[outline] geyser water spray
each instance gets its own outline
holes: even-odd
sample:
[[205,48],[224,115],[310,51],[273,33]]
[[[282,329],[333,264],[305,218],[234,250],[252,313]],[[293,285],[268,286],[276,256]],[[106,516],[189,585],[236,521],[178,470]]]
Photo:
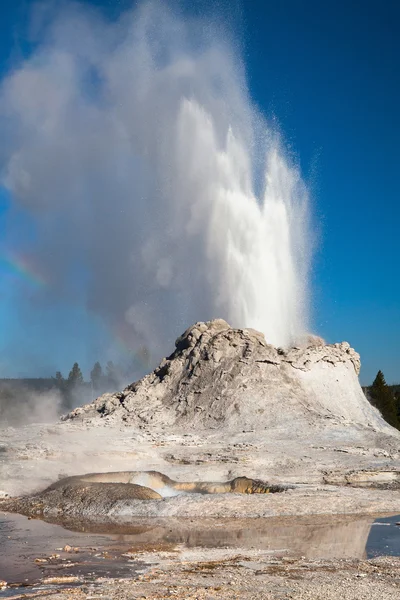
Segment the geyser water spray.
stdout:
[[[14,209],[25,213],[34,231],[28,250],[50,286],[35,291],[36,306],[45,301],[82,304],[113,331],[124,329],[124,338],[133,349],[146,345],[156,359],[170,350],[174,339],[192,322],[222,317],[235,327],[252,327],[265,333],[267,341],[277,345],[287,345],[307,331],[308,247],[308,196],[298,170],[285,155],[278,136],[253,106],[246,85],[244,69],[236,50],[203,19],[186,19],[167,10],[165,3],[150,2],[122,16],[118,22],[111,22],[75,3],[44,16],[38,44],[30,57],[13,70],[1,84],[0,118],[8,120],[0,143],[4,162],[3,183],[11,192]],[[23,319],[35,318],[22,293],[15,299]]]

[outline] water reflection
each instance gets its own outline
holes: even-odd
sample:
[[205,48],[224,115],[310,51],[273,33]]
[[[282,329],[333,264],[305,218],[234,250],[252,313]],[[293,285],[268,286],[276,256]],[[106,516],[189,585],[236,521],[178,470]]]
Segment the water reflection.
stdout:
[[[320,558],[365,558],[381,554],[400,555],[400,528],[394,524],[400,521],[400,516],[378,518],[374,525],[374,516],[320,516],[250,519],[138,519],[131,523],[89,525],[75,521],[63,521],[62,526],[11,514],[4,514],[0,519],[0,578],[9,581],[37,581],[43,574],[43,569],[49,571],[49,565],[41,566],[34,562],[36,558],[59,553],[61,561],[67,559],[74,563],[67,572],[83,574],[90,572],[115,576],[134,576],[137,565],[130,563],[120,555],[150,550],[172,550],[178,552],[186,548],[237,548],[244,552],[253,549],[265,550],[278,555],[304,556],[311,559]],[[80,550],[75,554],[66,554],[59,550],[67,544]],[[95,557],[102,553],[101,560]]]
[[133,550],[140,550],[144,547],[170,548],[175,545],[182,545],[186,547],[259,549],[304,556],[308,558],[362,558],[366,556],[365,547],[374,517],[357,517],[353,516],[342,516],[336,517],[320,516],[252,519],[212,519],[194,520],[173,518],[163,519],[142,519],[130,524],[125,523],[108,525],[84,524],[77,522],[62,523],[67,527],[76,531],[106,534],[122,545],[130,545]]
[[366,549],[368,558],[382,555],[391,556],[400,556],[400,515],[397,515],[389,517],[376,519],[372,526],[368,537]]

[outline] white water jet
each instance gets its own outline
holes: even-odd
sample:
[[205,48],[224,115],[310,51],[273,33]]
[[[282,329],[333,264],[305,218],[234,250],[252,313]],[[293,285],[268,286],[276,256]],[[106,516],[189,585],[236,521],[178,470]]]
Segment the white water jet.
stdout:
[[[218,147],[216,132],[217,114],[211,115],[194,100],[183,100],[178,121],[179,131],[175,177],[177,187],[174,198],[190,198],[190,214],[186,221],[187,232],[204,236],[206,263],[211,266],[207,278],[212,298],[212,316],[221,316],[235,327],[251,327],[265,333],[267,340],[275,345],[287,345],[302,336],[306,330],[306,304],[308,259],[307,244],[307,193],[297,170],[289,165],[275,140],[266,150],[264,191],[261,198],[257,198],[254,192],[251,150],[237,131],[229,126],[222,149]],[[258,121],[256,126],[266,128],[266,123]],[[180,177],[180,172],[185,174],[183,182]]]
[[[49,282],[54,297],[83,303],[112,329],[124,329],[125,342],[135,349],[145,343],[157,358],[169,349],[173,339],[195,321],[222,317],[235,327],[252,327],[264,332],[269,343],[288,345],[307,331],[309,249],[308,236],[308,195],[297,167],[286,158],[277,133],[271,130],[249,99],[242,62],[220,32],[213,34],[211,24],[170,14],[163,3],[146,3],[112,23],[76,4],[52,15],[33,54],[3,81],[0,102],[0,116],[8,118],[0,148],[6,158],[3,183],[10,189],[14,202],[28,212],[35,226],[36,240],[29,249]],[[16,299],[21,312],[29,313],[23,296]]]

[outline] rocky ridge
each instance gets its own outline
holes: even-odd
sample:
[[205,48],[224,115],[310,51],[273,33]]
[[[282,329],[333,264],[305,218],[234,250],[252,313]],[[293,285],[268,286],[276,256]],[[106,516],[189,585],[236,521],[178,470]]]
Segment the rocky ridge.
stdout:
[[223,320],[219,319],[208,322],[199,322],[188,329],[176,340],[175,351],[152,372],[120,392],[103,395],[90,404],[77,408],[66,416],[64,420],[101,420],[105,423],[123,422],[141,427],[157,427],[176,426],[189,429],[226,429],[238,431],[284,428],[295,431],[309,425],[315,429],[334,424],[351,424],[393,434],[393,429],[385,423],[378,412],[367,401],[358,382],[360,356],[345,342],[326,346],[320,338],[311,338],[304,347],[294,347],[287,350],[276,348],[266,342],[264,335],[252,329],[233,329]]

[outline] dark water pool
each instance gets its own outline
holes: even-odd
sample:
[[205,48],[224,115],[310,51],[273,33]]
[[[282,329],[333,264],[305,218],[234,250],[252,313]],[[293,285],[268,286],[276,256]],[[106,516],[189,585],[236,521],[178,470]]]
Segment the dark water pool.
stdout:
[[[93,582],[100,577],[134,577],[148,568],[143,552],[162,551],[178,553],[190,548],[234,548],[245,552],[249,550],[261,550],[277,555],[304,556],[308,558],[371,558],[379,555],[400,556],[400,515],[378,517],[350,515],[295,517],[256,519],[141,519],[129,524],[89,525],[70,521],[61,525],[27,518],[20,515],[0,513],[0,579],[12,584],[31,585],[50,577],[77,576],[84,581]],[[0,597],[10,597],[17,592],[9,588],[0,592]]]
[[400,556],[400,515],[399,515],[376,519],[372,525],[367,541],[366,548],[367,557],[372,558],[378,556]]

